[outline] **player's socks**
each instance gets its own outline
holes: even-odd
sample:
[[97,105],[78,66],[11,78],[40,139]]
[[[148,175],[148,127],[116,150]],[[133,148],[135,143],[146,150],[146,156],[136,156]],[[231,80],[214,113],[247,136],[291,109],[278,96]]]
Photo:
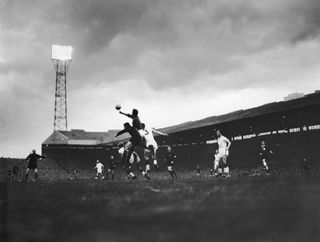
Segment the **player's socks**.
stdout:
[[155,158],[154,162],[154,166],[156,169],[156,171],[159,171],[159,166],[157,160]]
[[112,180],[114,180],[114,174],[110,175],[112,176]]
[[35,173],[35,179],[38,179],[38,173]]
[[222,168],[218,168],[218,175],[222,175]]
[[25,180],[29,179],[28,178],[28,174],[25,174]]
[[150,180],[150,178],[147,174],[147,173],[143,176],[148,180]]
[[169,172],[169,173],[172,178],[174,179],[174,176],[172,171]]
[[177,179],[177,175],[175,171],[172,171],[176,179]]
[[146,166],[146,172],[149,173],[150,173],[150,165],[148,163]]
[[226,177],[230,177],[229,167],[227,165],[224,169],[224,173]]

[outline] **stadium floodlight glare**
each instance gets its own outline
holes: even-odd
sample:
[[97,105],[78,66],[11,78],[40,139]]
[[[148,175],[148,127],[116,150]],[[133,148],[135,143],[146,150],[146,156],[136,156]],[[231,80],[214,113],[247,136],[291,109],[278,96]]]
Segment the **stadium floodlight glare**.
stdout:
[[73,50],[72,46],[68,46],[52,45],[52,59],[63,60],[63,61],[70,60],[72,59],[71,55]]

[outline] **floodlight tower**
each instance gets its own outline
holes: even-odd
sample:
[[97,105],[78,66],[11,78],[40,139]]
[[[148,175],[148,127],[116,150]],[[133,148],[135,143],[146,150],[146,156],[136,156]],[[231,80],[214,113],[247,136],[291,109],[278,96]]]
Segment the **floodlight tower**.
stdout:
[[56,82],[55,97],[54,120],[54,130],[67,130],[67,98],[66,81],[66,77],[67,71],[72,59],[71,56],[72,50],[72,46],[66,46],[52,45],[52,54],[51,58],[53,63],[56,74]]

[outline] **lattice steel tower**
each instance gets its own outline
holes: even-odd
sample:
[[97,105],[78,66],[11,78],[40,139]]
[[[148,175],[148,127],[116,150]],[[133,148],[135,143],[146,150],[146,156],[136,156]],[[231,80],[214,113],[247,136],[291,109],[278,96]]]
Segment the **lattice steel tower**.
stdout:
[[67,98],[66,77],[67,71],[72,59],[71,56],[72,50],[72,46],[66,46],[52,45],[52,60],[56,74],[56,82],[55,97],[54,120],[54,130],[67,130]]

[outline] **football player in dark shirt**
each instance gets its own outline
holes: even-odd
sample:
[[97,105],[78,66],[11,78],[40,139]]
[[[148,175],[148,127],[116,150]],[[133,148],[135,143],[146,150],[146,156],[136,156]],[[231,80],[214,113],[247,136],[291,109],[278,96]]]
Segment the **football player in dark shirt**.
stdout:
[[269,171],[268,163],[270,159],[270,155],[274,154],[273,153],[272,150],[269,149],[266,145],[265,141],[262,141],[261,144],[259,151],[259,153],[258,153],[261,160],[264,168],[266,172],[270,172]]
[[12,169],[13,178],[14,180],[18,180],[18,178],[19,168],[16,164]]
[[167,148],[167,153],[166,153],[164,161],[167,163],[167,168],[169,173],[172,178],[176,178],[177,180],[177,175],[173,168],[174,162],[176,158],[175,154],[172,151],[171,147],[169,145]]
[[35,173],[35,178],[38,179],[38,175],[37,164],[38,159],[43,158],[45,158],[45,156],[38,155],[36,152],[36,150],[32,150],[32,153],[27,156],[26,161],[28,162],[28,166],[25,174],[25,178],[27,181],[28,177],[28,176],[30,169],[33,169]]
[[129,158],[130,160],[131,155],[137,146],[141,146],[142,140],[142,138],[140,134],[136,128],[132,126],[127,122],[125,123],[124,124],[124,129],[118,132],[115,137],[116,137],[125,133],[129,133],[131,137],[131,138],[126,144],[124,147],[124,152],[122,161],[126,164],[129,163]]
[[194,171],[197,176],[201,176],[201,170],[199,165],[197,165]]
[[137,109],[133,109],[132,112],[132,114],[123,113],[122,111],[119,111],[119,113],[124,115],[132,119],[132,126],[136,128],[138,131],[142,129],[141,123],[140,119],[138,115],[138,111]]
[[106,176],[106,178],[107,180],[110,173],[111,175],[112,180],[114,180],[114,173],[116,165],[116,160],[115,162],[114,156],[111,155],[110,158],[109,165]]

